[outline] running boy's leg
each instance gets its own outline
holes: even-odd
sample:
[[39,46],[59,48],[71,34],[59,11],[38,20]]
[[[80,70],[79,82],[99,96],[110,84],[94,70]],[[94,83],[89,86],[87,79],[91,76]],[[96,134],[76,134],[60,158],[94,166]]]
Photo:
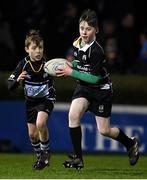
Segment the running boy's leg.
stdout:
[[80,120],[83,115],[87,109],[88,107],[89,102],[84,98],[77,98],[72,101],[69,112],[69,127],[70,135],[72,142],[74,150],[75,156],[76,157],[70,160],[65,161],[63,164],[65,167],[75,167],[75,169],[78,165],[82,168],[84,165],[83,166],[82,149],[81,144],[82,136],[80,122]]
[[99,132],[103,135],[111,138],[118,141],[123,144],[126,148],[128,152],[129,159],[130,165],[135,165],[137,162],[139,158],[139,148],[138,141],[137,139],[133,137],[134,138],[129,138],[122,130],[116,127],[110,127],[110,120],[111,119],[107,118],[96,116],[96,121]]

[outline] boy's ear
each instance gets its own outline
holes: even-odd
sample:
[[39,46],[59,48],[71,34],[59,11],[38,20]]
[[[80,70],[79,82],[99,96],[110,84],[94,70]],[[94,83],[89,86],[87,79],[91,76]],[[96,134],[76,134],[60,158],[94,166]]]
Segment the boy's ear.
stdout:
[[25,50],[28,54],[28,49],[29,48],[25,47]]
[[99,28],[97,26],[96,31],[96,33],[99,33]]

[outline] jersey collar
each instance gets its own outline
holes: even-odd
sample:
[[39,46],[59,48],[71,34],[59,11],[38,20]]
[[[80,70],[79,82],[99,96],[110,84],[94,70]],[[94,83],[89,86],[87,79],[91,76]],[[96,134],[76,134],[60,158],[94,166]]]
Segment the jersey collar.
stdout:
[[88,44],[87,43],[84,47],[80,47],[81,39],[81,37],[80,37],[73,42],[73,46],[74,46],[80,50],[85,52],[94,42],[96,39],[95,37],[94,40]]

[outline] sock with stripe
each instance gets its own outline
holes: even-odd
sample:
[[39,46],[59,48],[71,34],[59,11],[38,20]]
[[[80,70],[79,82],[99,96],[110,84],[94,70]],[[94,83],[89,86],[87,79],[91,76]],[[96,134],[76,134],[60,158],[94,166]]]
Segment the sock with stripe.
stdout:
[[41,151],[40,141],[36,141],[38,142],[31,142],[31,144],[38,158],[40,157]]

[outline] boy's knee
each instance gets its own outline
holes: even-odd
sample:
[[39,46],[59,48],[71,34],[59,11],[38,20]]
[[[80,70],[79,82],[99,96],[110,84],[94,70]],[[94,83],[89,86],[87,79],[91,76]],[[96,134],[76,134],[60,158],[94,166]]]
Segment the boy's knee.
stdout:
[[36,133],[29,133],[29,137],[31,141],[31,142],[35,142],[38,141],[38,134]]
[[36,125],[38,130],[40,131],[44,129],[46,126],[44,123],[40,122],[39,121]]
[[110,132],[110,130],[108,129],[99,129],[100,134],[104,136],[109,136]]

